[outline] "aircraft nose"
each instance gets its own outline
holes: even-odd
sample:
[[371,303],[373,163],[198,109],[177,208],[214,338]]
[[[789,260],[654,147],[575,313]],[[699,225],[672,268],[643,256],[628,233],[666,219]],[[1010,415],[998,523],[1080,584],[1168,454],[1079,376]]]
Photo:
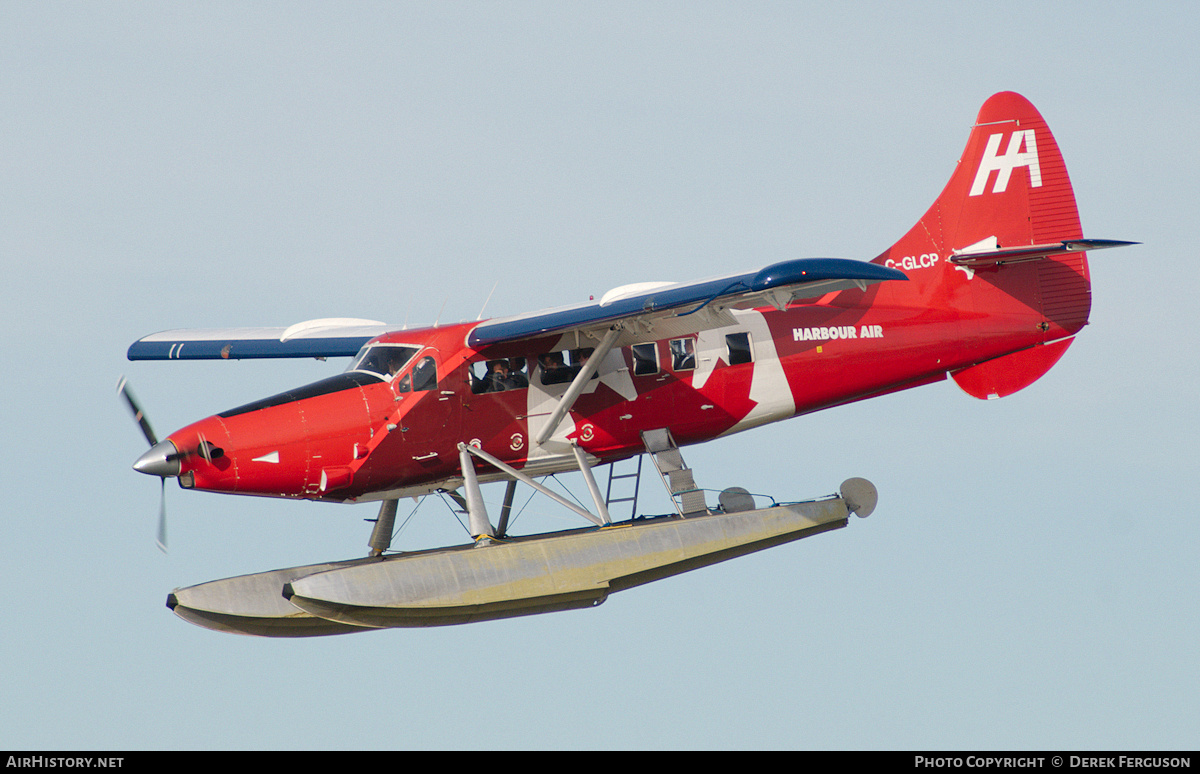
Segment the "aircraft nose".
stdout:
[[156,444],[140,456],[133,465],[134,470],[144,474],[162,477],[171,477],[180,475],[181,467],[178,450],[170,440],[165,440]]

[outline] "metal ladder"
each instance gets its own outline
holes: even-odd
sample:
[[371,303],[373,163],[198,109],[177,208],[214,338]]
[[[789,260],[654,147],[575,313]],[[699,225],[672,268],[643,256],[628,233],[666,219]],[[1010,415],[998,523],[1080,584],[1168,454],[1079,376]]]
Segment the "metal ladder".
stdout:
[[707,507],[704,492],[696,486],[692,470],[686,466],[678,446],[667,428],[648,431],[641,434],[647,449],[670,495],[678,513],[682,516],[707,512]]
[[[622,461],[632,463],[636,461],[636,470],[631,473],[617,473],[618,462],[611,463],[609,467],[609,477],[606,492],[606,505],[610,510],[614,503],[631,502],[631,519],[637,518],[637,503],[640,486],[640,479],[642,467],[642,454],[635,457]],[[613,498],[613,492],[614,481],[618,481],[634,478],[632,496]]]

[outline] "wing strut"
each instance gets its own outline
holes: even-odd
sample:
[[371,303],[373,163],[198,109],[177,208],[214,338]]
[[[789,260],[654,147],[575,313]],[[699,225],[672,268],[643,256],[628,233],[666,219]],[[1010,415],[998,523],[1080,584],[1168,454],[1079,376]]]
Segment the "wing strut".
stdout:
[[535,444],[541,446],[556,431],[559,425],[615,343],[623,326],[617,325],[610,328],[562,397],[548,421],[535,439]]

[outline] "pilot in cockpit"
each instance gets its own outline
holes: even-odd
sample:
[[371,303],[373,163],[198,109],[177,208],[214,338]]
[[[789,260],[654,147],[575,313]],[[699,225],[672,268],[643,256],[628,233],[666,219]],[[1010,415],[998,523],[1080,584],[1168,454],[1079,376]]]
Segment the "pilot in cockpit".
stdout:
[[386,372],[389,377],[394,377],[401,369],[407,361],[409,354],[401,350],[391,348],[390,352],[383,357],[386,359]]

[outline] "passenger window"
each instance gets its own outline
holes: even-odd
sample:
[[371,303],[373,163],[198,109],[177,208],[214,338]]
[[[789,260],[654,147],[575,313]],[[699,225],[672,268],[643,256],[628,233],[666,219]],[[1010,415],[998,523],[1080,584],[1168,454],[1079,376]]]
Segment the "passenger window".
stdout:
[[633,371],[635,375],[653,375],[658,373],[657,343],[645,343],[632,345],[630,349],[633,362]]
[[750,337],[748,332],[726,334],[727,358],[727,362],[731,365],[735,365],[753,362],[753,357],[750,342]]
[[402,377],[397,386],[397,392],[403,393],[436,390],[437,386],[436,364],[433,356],[427,356],[420,359],[410,372]]
[[522,357],[473,362],[470,366],[471,391],[476,394],[522,389],[528,387],[528,378],[526,372],[526,359]]
[[[590,359],[594,352],[594,348],[578,348],[570,351],[571,362],[570,366],[572,370],[572,379],[580,372]],[[593,379],[598,378],[598,367],[591,377]]]
[[[578,349],[547,353],[538,356],[538,361],[541,384],[546,385],[569,383],[578,375],[593,353],[593,348]],[[591,378],[598,378],[598,373],[593,373]]]
[[672,339],[669,344],[670,353],[672,358],[672,369],[676,371],[689,370],[694,370],[696,367],[696,361],[694,347],[694,341],[692,338]]
[[569,382],[572,377],[570,370],[565,361],[563,352],[552,352],[538,356],[541,385],[548,385],[559,384]]

